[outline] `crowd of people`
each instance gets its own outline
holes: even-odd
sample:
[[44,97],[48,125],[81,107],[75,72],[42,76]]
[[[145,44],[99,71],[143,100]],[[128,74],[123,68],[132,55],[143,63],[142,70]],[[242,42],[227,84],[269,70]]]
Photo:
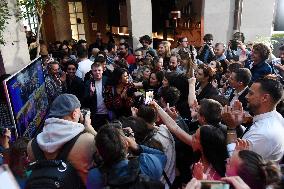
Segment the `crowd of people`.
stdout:
[[125,187],[134,184],[148,188],[200,188],[204,180],[219,181],[230,184],[237,189],[283,188],[283,178],[281,170],[284,152],[284,101],[283,97],[284,69],[284,46],[280,46],[278,58],[273,55],[271,47],[261,43],[245,44],[243,34],[238,31],[227,45],[221,42],[213,43],[213,34],[206,34],[203,39],[205,43],[198,49],[189,44],[187,36],[178,39],[178,45],[174,49],[169,41],[161,41],[156,50],[151,47],[152,39],[147,34],[139,39],[142,47],[132,49],[125,38],[116,42],[110,35],[109,41],[104,44],[101,32],[97,32],[96,41],[89,45],[84,39],[72,44],[68,41],[58,42],[48,45],[42,42],[40,52],[44,66],[46,89],[51,106],[49,114],[40,133],[33,140],[19,139],[13,144],[9,145],[10,130],[4,129],[0,134],[0,150],[4,155],[0,162],[7,162],[22,188],[31,185],[27,163],[38,160],[37,151],[42,151],[46,159],[56,159],[68,142],[76,137],[67,159],[75,169],[82,183],[82,188],[103,188],[107,186]]

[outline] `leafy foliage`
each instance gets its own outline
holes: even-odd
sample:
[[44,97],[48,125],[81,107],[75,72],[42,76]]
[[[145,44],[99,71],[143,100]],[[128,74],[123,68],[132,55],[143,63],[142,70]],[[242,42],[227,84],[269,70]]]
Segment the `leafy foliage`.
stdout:
[[3,33],[6,27],[6,24],[8,24],[8,20],[9,20],[11,15],[10,15],[8,7],[8,5],[7,1],[3,0],[0,0],[0,44],[5,44],[5,42],[4,38]]

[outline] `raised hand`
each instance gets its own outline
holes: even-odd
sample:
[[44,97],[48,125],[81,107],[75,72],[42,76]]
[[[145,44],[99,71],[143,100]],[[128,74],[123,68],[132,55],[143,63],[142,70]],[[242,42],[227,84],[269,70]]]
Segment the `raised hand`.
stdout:
[[194,164],[194,167],[192,172],[192,176],[197,179],[200,180],[206,179],[206,175],[203,173],[204,169],[204,167],[202,163],[200,162],[198,162]]
[[174,107],[169,107],[169,103],[167,103],[166,111],[171,118],[175,120],[177,119],[178,115],[178,114],[176,110]]
[[91,97],[95,92],[95,88],[96,90],[94,83],[92,81],[90,84],[90,93]]
[[131,107],[132,116],[135,117],[137,116],[138,109],[134,107]]
[[225,105],[227,106],[224,106],[221,113],[222,119],[227,126],[233,129],[234,129],[243,122],[244,113],[243,111],[242,104],[238,101],[236,101],[233,105],[232,107]]
[[235,150],[248,150],[250,145],[248,140],[240,139],[238,138],[236,142],[236,145]]

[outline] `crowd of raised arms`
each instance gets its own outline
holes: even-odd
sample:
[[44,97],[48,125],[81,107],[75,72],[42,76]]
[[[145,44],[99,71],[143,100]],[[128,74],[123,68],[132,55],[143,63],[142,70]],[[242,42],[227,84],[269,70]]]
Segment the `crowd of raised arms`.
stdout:
[[[46,89],[50,104],[50,111],[42,130],[34,139],[19,138],[15,143],[9,144],[10,132],[7,128],[1,133],[0,142],[0,164],[6,162],[22,188],[36,188],[33,175],[39,173],[31,169],[27,169],[29,163],[39,159],[39,150],[47,160],[62,158],[65,150],[71,142],[72,144],[65,158],[75,170],[80,181],[78,188],[165,188],[170,189],[181,188],[192,189],[199,188],[210,181],[223,181],[215,183],[227,183],[237,189],[247,189],[284,188],[281,170],[284,152],[284,111],[283,94],[284,72],[284,46],[279,47],[279,54],[273,55],[271,47],[261,43],[245,43],[243,34],[238,32],[229,43],[213,42],[213,35],[207,33],[203,38],[204,44],[199,48],[190,45],[187,37],[179,38],[175,47],[168,41],[159,42],[156,50],[151,47],[152,39],[147,35],[140,37],[141,47],[132,49],[126,39],[115,40],[110,36],[109,41],[103,41],[101,32],[97,32],[96,41],[89,45],[85,40],[56,42],[51,44],[40,43],[40,53],[44,66]],[[31,58],[34,58],[33,49],[31,49]]]

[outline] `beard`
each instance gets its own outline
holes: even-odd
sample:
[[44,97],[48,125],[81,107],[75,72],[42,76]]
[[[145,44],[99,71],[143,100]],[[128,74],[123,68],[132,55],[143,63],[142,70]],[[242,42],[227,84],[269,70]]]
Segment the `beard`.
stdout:
[[247,106],[251,113],[252,112],[255,116],[257,113],[258,108],[259,110],[260,104],[259,103],[255,104],[252,104],[248,102]]

